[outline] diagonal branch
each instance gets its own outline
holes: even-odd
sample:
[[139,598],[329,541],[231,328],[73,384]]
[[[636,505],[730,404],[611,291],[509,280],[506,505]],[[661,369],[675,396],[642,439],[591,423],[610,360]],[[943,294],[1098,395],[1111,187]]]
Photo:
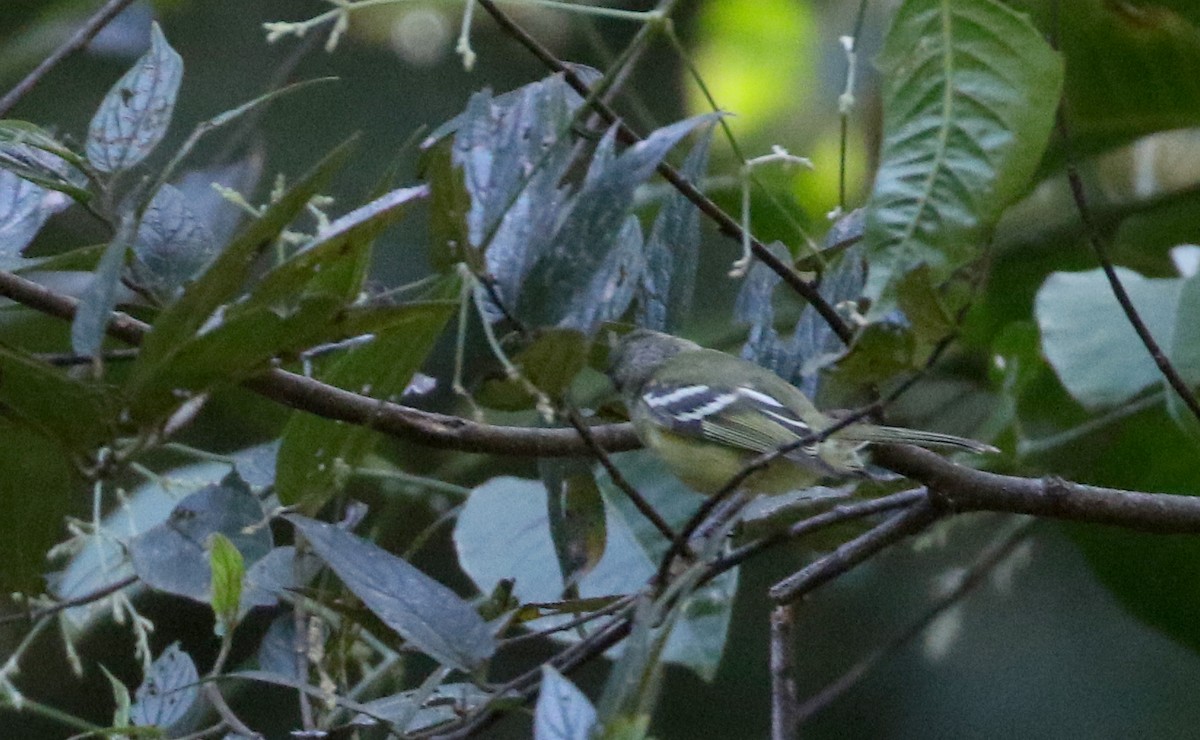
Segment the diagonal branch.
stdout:
[[1085,234],[1108,281],[1113,294],[1129,322],[1164,378],[1179,396],[1194,416],[1200,421],[1200,403],[1191,389],[1168,358],[1143,321],[1117,274],[1087,200],[1083,183],[1070,152],[1070,138],[1064,113],[1060,105],[1057,121],[1059,131],[1067,151],[1066,172],[1072,196],[1084,228]]
[[83,47],[93,38],[127,6],[131,4],[132,0],[109,0],[99,9],[68,39],[52,53],[48,56],[0,99],[0,118],[4,117],[18,102],[36,86],[45,75],[67,56]]
[[769,589],[769,597],[777,604],[789,604],[854,568],[887,547],[925,529],[943,515],[929,499],[917,503],[893,516],[864,534],[842,545]]

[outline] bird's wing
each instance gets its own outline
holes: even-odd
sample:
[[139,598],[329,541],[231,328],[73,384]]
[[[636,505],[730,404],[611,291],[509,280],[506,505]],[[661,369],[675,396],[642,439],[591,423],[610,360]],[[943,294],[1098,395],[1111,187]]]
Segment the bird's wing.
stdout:
[[[794,411],[771,396],[748,386],[718,387],[703,383],[667,384],[651,381],[642,390],[639,400],[640,411],[657,423],[677,434],[701,438],[714,442],[758,453],[768,452],[807,436],[812,430]],[[804,450],[811,455],[815,450]]]

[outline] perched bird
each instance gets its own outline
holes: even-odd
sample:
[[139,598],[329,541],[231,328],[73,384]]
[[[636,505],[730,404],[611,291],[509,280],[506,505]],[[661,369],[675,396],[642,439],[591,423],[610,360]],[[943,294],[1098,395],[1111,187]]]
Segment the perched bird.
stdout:
[[[761,455],[823,431],[837,422],[817,409],[801,391],[767,369],[719,351],[704,348],[691,341],[647,329],[636,329],[621,338],[611,352],[608,375],[623,397],[640,440],[658,455],[677,477],[698,492],[710,494],[721,490],[740,470]],[[867,442],[898,443],[961,449],[978,453],[998,451],[990,445],[952,435],[854,422],[824,440],[808,444],[772,461],[765,469],[750,476],[741,487],[751,493],[772,494],[804,489],[825,480],[863,474],[863,463],[858,453]]]

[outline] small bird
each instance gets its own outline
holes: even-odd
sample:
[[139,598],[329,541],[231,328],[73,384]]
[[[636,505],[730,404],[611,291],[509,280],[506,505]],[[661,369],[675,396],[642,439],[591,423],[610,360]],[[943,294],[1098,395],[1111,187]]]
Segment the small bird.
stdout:
[[[687,485],[702,494],[718,493],[734,476],[757,457],[832,427],[837,421],[818,410],[801,391],[767,369],[719,351],[703,348],[694,342],[647,329],[635,329],[621,338],[611,352],[608,375],[624,398],[638,437]],[[927,447],[945,447],[981,453],[999,451],[990,445],[953,435],[853,422],[824,440],[805,445],[774,460],[742,484],[743,490],[756,494],[773,494],[805,489],[822,481],[864,474],[859,451],[867,443],[904,443]]]

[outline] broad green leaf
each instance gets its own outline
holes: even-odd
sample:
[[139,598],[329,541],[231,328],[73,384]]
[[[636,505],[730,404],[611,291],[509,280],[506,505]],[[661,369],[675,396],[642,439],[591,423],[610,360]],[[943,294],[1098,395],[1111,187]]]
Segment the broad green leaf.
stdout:
[[1100,581],[1131,614],[1194,651],[1200,651],[1200,634],[1190,606],[1200,599],[1200,543],[1195,538],[1143,533],[1108,527],[1070,527],[1072,538],[1079,546]]
[[83,165],[86,160],[68,147],[57,140],[51,134],[35,124],[24,121],[12,119],[2,119],[0,123],[0,150],[6,150],[8,145],[25,145],[56,156],[75,167]]
[[[817,398],[822,372],[843,354],[845,346],[824,319],[810,306],[805,306],[797,322],[790,341],[789,356],[795,360],[793,374],[786,377],[811,398]],[[846,304],[855,305],[861,294],[865,276],[865,265],[862,258],[862,248],[856,244],[847,248],[835,266],[823,275],[820,286],[820,294],[831,305],[836,307]],[[863,213],[860,209],[845,217],[832,228],[825,241],[827,247],[855,233],[857,227],[859,237],[861,232]]]
[[[660,331],[679,332],[690,315],[699,255],[700,229],[698,208],[680,192],[672,192],[660,209],[645,245],[646,269],[643,273],[638,296],[638,325]],[[713,126],[702,130],[680,171],[691,183],[700,182],[706,173]]]
[[[427,151],[427,174],[434,192],[432,208],[433,264],[441,269],[464,259],[478,269],[479,253],[501,299],[510,311],[516,307],[521,285],[532,263],[550,247],[565,196],[559,185],[574,154],[570,125],[583,100],[557,74],[493,98],[486,92],[474,94],[464,112],[442,126],[422,144]],[[499,321],[504,314],[489,295],[483,302],[491,320]],[[592,70],[580,67],[576,72],[590,82],[600,76]],[[453,142],[433,148],[433,143],[453,132]]]
[[[1200,323],[1196,319],[1200,314],[1200,275],[1194,274],[1183,280],[1175,313],[1170,345],[1166,350],[1173,365],[1187,384],[1194,392],[1200,385]],[[1200,422],[1179,396],[1164,380],[1168,412],[1179,427],[1193,439],[1200,441]]]
[[137,284],[163,303],[169,303],[193,276],[211,260],[216,251],[215,239],[209,229],[192,211],[182,191],[169,184],[164,184],[153,197],[141,219],[133,245],[132,277]]
[[[337,493],[349,472],[361,462],[376,440],[375,434],[362,426],[344,424],[297,412],[290,419],[284,430],[278,458],[277,492],[284,505],[301,504],[304,511],[315,511]],[[421,366],[453,310],[453,305],[444,303],[425,303],[397,308],[397,321],[387,329],[379,331],[371,342],[352,348],[320,377],[323,381],[348,390],[387,400],[400,398],[416,370]],[[451,283],[445,291],[456,290]]]
[[894,291],[901,278],[920,265],[929,265],[933,279],[939,282],[977,256],[1002,210],[1024,192],[1047,144],[1062,83],[1062,63],[1029,20],[995,0],[910,0],[900,6],[876,65],[883,71],[884,140],[880,166],[868,208],[865,237],[870,270],[864,293],[874,301],[870,314],[878,318],[896,305]]
[[108,400],[102,387],[89,384],[71,377],[62,371],[16,350],[0,345],[0,416],[41,434],[60,445],[69,454],[91,456],[100,445],[108,443],[116,433],[114,421],[115,409]]
[[347,303],[357,296],[361,288],[359,266],[366,262],[375,239],[390,225],[403,216],[409,204],[428,195],[428,187],[420,186],[394,190],[338,218],[296,254],[264,276],[244,301],[230,309],[230,317],[236,317],[240,311],[252,311],[262,307],[269,307],[282,314],[288,313],[306,295],[323,293],[338,297]]
[[116,173],[130,168],[144,160],[163,138],[171,121],[176,98],[183,73],[183,61],[166,40],[156,22],[151,30],[151,49],[109,90],[89,125],[86,147],[88,159],[96,169],[106,173]]
[[113,696],[114,709],[112,727],[117,728],[124,728],[130,726],[131,701],[127,687],[101,663],[100,668],[109,681]]
[[534,712],[533,740],[590,740],[596,721],[596,711],[586,696],[572,683],[552,666],[547,664],[543,666],[542,679]]
[[402,213],[406,204],[424,195],[425,188],[411,188],[393,191],[332,222],[326,231],[290,259],[269,272],[245,299],[229,307],[218,325],[178,348],[170,370],[161,374],[157,382],[177,390],[201,391],[217,382],[239,380],[266,369],[275,357],[303,352],[315,344],[343,339],[354,325],[374,325],[374,331],[404,319],[399,311],[377,311],[370,317],[362,308],[350,314],[343,310],[361,291],[361,278],[375,238]]
[[[0,413],[0,440],[20,440],[20,444],[0,444],[0,499],[5,515],[0,518],[0,561],[5,564],[0,570],[0,588],[7,592],[39,593],[45,586],[46,552],[63,537],[63,519],[71,509],[77,488],[71,474],[71,461],[59,444]],[[7,377],[0,365],[0,379]],[[7,384],[0,381],[0,395]]]
[[0,168],[20,178],[45,189],[60,192],[81,203],[86,203],[93,195],[85,187],[84,174],[78,169],[84,162],[83,158],[56,140],[42,129],[33,124],[16,120],[0,120]]
[[335,526],[297,515],[287,515],[286,519],[294,525],[317,555],[326,562],[342,581],[372,612],[413,646],[444,665],[468,672],[477,668],[494,653],[496,646],[489,628],[473,608],[448,588],[424,574],[408,563],[373,544]]
[[[1093,408],[1118,404],[1161,381],[1161,374],[1114,297],[1102,269],[1076,273],[1055,273],[1047,279],[1036,295],[1035,312],[1041,335],[1042,350],[1067,390],[1083,405]],[[1170,350],[1183,281],[1179,279],[1148,279],[1126,268],[1116,268],[1116,272],[1143,321],[1164,350]]]
[[[127,553],[126,542],[166,521],[177,504],[189,495],[206,487],[218,485],[229,472],[229,463],[208,461],[162,471],[161,477],[146,480],[127,492],[120,506],[114,507],[102,520],[99,532],[87,537],[62,570],[47,575],[48,593],[61,600],[71,599],[101,590],[134,575]],[[271,482],[275,445],[264,444],[233,452],[230,456],[237,470],[255,491],[261,491]],[[64,610],[63,626],[72,637],[85,633],[92,627],[106,623],[112,612],[109,601],[103,600]],[[258,566],[273,554],[273,550],[249,568],[247,592],[243,602],[248,603],[271,586],[266,579],[254,579]],[[141,587],[135,584],[122,592],[132,597]],[[252,603],[266,605],[275,603],[264,598]]]
[[99,262],[107,248],[108,244],[101,243],[75,248],[59,254],[41,258],[34,258],[26,260],[21,268],[12,270],[17,274],[26,275],[38,272],[66,272],[81,271],[91,273],[97,268]]
[[321,566],[320,561],[307,551],[297,560],[294,546],[283,546],[274,548],[245,571],[245,586],[239,606],[239,618],[252,608],[259,606],[274,606],[289,592],[306,587],[319,571]]
[[199,676],[192,658],[175,642],[170,645],[154,660],[149,671],[136,691],[133,702],[129,709],[129,720],[135,727],[155,727],[168,730],[185,718],[196,703],[200,693]]
[[472,264],[473,247],[468,230],[468,217],[471,207],[471,197],[466,188],[463,169],[453,161],[452,143],[446,142],[438,145],[426,153],[423,176],[429,181],[430,197],[430,261],[435,269],[444,272],[461,262]]
[[136,223],[133,214],[127,214],[122,219],[115,236],[105,250],[87,288],[83,292],[71,325],[71,345],[74,352],[81,355],[97,356],[104,342],[105,330],[118,300],[118,287],[127,254],[133,242]]
[[209,556],[211,575],[211,595],[210,604],[216,617],[216,631],[218,636],[222,636],[236,625],[242,601],[243,584],[246,573],[245,563],[240,551],[225,535],[218,531],[209,536]]
[[238,235],[194,282],[187,286],[182,296],[159,315],[144,342],[126,385],[137,415],[144,417],[160,413],[174,405],[175,400],[169,392],[169,374],[174,355],[182,350],[220,305],[233,298],[241,288],[255,261],[328,182],[348,157],[354,140],[350,139],[336,148]]
[[[487,91],[473,94],[464,112],[435,132],[424,146],[453,131],[454,135],[450,147],[439,146],[430,149],[427,169],[435,200],[431,229],[434,240],[433,264],[441,270],[456,262],[469,260],[467,250],[486,251],[501,224],[522,193],[539,181],[560,179],[571,155],[570,122],[582,101],[565,83],[561,75],[555,75],[494,98]],[[552,206],[552,202],[536,204],[541,210]]]
[[[587,361],[588,339],[576,330],[553,328],[537,331],[531,343],[511,357],[513,364],[519,368],[524,379],[553,399],[562,399]],[[483,406],[505,410],[517,410],[533,408],[537,402],[524,381],[505,377],[486,381],[482,386],[477,399]]]
[[[1072,140],[1072,151],[1078,154],[1095,152],[1153,132],[1194,127],[1200,124],[1200,17],[1195,2],[1120,3],[1103,0],[1072,0],[1070,12],[1056,14],[1053,5],[1039,0],[1015,0],[1009,4],[1030,14],[1045,32],[1053,32],[1065,61],[1064,105]],[[1055,160],[1061,160],[1062,152],[1055,152]]]
[[175,506],[165,522],[131,539],[128,548],[134,571],[141,581],[152,589],[181,596],[206,604],[212,604],[214,596],[212,589],[214,576],[207,544],[214,533],[222,533],[239,551],[245,564],[253,564],[272,549],[272,537],[269,527],[264,526],[265,513],[259,499],[234,473],[218,484],[207,486],[186,497]]
[[554,543],[558,562],[566,587],[571,588],[599,562],[605,550],[606,540],[606,513],[602,497],[596,483],[591,464],[578,459],[542,459],[539,465],[547,494],[548,523]]

